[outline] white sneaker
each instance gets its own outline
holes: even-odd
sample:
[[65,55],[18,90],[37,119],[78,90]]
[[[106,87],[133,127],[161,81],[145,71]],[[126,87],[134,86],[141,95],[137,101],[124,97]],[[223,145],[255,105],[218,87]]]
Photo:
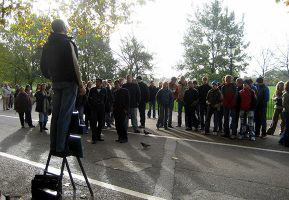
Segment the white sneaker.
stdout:
[[251,137],[250,140],[252,141],[256,141],[256,138],[255,137]]

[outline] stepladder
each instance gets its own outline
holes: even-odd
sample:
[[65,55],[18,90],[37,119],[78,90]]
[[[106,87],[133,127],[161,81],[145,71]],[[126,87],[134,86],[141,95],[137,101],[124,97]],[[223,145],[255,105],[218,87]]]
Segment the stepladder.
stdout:
[[[57,196],[61,199],[63,195],[62,186],[62,182],[64,174],[65,167],[67,168],[67,172],[70,179],[71,184],[73,188],[74,194],[75,194],[76,190],[75,181],[74,183],[72,172],[71,174],[71,169],[70,169],[67,157],[71,156],[75,157],[78,163],[85,181],[90,193],[90,194],[93,199],[94,195],[92,189],[85,171],[83,166],[79,155],[76,155],[72,153],[69,153],[69,151],[64,153],[57,153],[53,151],[50,151],[48,157],[44,171],[44,175],[55,175],[58,177],[57,192]],[[49,167],[52,156],[62,158],[62,161],[59,175],[54,173],[49,172]]]

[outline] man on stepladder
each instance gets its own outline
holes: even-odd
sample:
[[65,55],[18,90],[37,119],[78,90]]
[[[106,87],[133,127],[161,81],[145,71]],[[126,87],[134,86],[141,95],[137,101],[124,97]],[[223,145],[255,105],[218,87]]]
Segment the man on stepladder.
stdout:
[[57,153],[65,153],[65,143],[69,129],[71,117],[75,104],[78,87],[79,89],[80,95],[85,95],[85,89],[82,82],[77,59],[78,57],[77,47],[76,46],[67,35],[67,29],[65,24],[61,19],[57,19],[52,22],[52,29],[53,31],[48,38],[48,42],[44,45],[41,60],[41,70],[44,77],[51,80],[54,93],[53,98],[53,108],[50,131],[50,151]]

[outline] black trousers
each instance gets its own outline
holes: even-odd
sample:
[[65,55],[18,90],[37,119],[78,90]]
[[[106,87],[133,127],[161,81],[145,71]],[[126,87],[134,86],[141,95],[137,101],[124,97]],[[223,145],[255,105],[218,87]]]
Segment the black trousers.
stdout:
[[90,122],[92,133],[92,141],[97,141],[95,140],[100,139],[101,135],[102,127],[104,122],[105,116],[105,110],[104,106],[100,106],[95,110],[91,110],[90,117]]
[[266,119],[267,106],[263,106],[265,107],[256,108],[255,113],[255,117],[254,115],[255,121],[255,134],[256,136],[260,136],[260,130],[261,128],[261,132],[262,136],[265,136],[266,134],[266,130],[267,126]]
[[146,105],[147,104],[143,103],[138,106],[139,110],[140,118],[140,124],[143,126],[145,126],[145,122],[146,118],[145,113]]
[[[29,126],[32,126],[32,122],[31,113],[30,111],[25,111],[27,112],[20,112],[18,113],[19,115],[21,126],[24,126],[24,123],[26,119],[26,123],[27,122]],[[24,113],[25,115],[25,119],[24,121]]]
[[199,107],[200,111],[199,109],[200,115],[199,114],[200,118],[199,121],[200,119],[201,128],[203,129],[205,126],[205,118],[207,114],[207,105],[205,104],[199,104]]
[[187,122],[186,127],[188,128],[192,128],[194,126],[196,128],[198,128],[199,122],[196,116],[196,110],[197,110],[196,106],[185,106],[186,124]]
[[149,110],[147,114],[147,115],[150,119],[151,115],[151,109],[153,113],[153,118],[157,117],[156,116],[156,102],[154,101],[150,101],[149,104]]
[[214,131],[217,131],[218,129],[218,123],[219,121],[218,116],[218,112],[217,108],[211,107],[213,106],[208,105],[207,112],[206,120],[205,125],[205,132],[209,132],[210,128],[210,124],[212,115],[214,115]]
[[128,123],[128,117],[126,113],[118,111],[120,112],[115,112],[113,113],[115,120],[115,126],[117,131],[118,137],[119,140],[128,139],[127,135]]
[[90,113],[86,113],[88,114],[85,114],[85,123],[87,130],[88,130],[91,119],[90,121]]

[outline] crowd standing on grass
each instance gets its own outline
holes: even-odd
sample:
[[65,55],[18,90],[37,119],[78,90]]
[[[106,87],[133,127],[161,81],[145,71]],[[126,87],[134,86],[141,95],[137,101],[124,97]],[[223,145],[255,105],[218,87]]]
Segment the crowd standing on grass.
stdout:
[[[82,82],[86,92],[85,96],[78,93],[74,110],[79,112],[80,123],[86,126],[87,130],[91,127],[92,135],[92,143],[96,144],[96,141],[103,141],[102,134],[103,129],[110,128],[115,125],[118,135],[117,142],[123,143],[128,142],[127,132],[129,119],[130,119],[134,133],[140,133],[140,129],[145,129],[146,118],[156,119],[156,128],[168,130],[173,128],[172,119],[174,104],[178,104],[177,123],[176,127],[181,127],[184,121],[186,131],[193,131],[205,134],[218,135],[232,139],[248,139],[255,142],[256,137],[264,138],[268,135],[274,135],[279,118],[281,120],[280,129],[280,144],[289,146],[289,139],[288,135],[289,127],[289,82],[278,82],[276,86],[276,90],[272,97],[273,101],[275,102],[273,118],[270,126],[267,130],[267,122],[266,118],[267,106],[269,99],[269,89],[264,83],[263,78],[257,78],[256,83],[249,79],[234,78],[230,75],[224,76],[224,82],[221,83],[215,80],[210,83],[207,77],[203,77],[201,85],[199,85],[194,81],[186,81],[183,76],[178,83],[176,77],[172,77],[170,82],[160,82],[156,88],[154,81],[150,81],[148,86],[139,75],[134,81],[133,76],[129,75],[124,79],[115,80],[113,85],[111,80],[105,81],[99,78],[94,81]],[[30,86],[22,87],[16,86],[15,92],[6,84],[2,87],[3,111],[7,110],[11,108],[9,103],[10,99],[14,99],[15,109],[18,112],[22,128],[26,122],[30,127],[34,127],[31,118],[32,106],[35,102],[35,111],[39,113],[39,122],[40,132],[48,130],[46,126],[48,120],[48,116],[52,114],[52,100],[53,92],[50,84],[39,84],[34,94],[33,94]],[[185,119],[182,119],[182,112],[185,111]],[[211,130],[211,121],[213,122]]]
[[[78,62],[78,52],[76,44],[67,35],[67,29],[65,23],[58,19],[52,22],[52,31],[43,49],[40,67],[44,77],[51,80],[52,84],[38,84],[34,94],[30,85],[24,87],[16,85],[14,93],[8,84],[4,84],[2,88],[3,110],[8,110],[13,107],[19,115],[21,125],[24,129],[26,122],[31,129],[35,127],[32,122],[31,116],[33,104],[36,104],[35,110],[39,115],[39,122],[40,132],[47,131],[48,116],[52,114],[50,130],[50,149],[52,153],[62,155],[67,152],[66,141],[73,111],[78,111],[80,124],[86,127],[87,133],[90,127],[92,134],[92,144],[104,141],[102,130],[106,128],[111,128],[114,124],[118,135],[116,142],[123,143],[128,142],[127,132],[130,119],[134,133],[140,133],[140,129],[146,129],[146,117],[156,119],[156,128],[168,130],[174,128],[172,123],[174,104],[177,103],[177,127],[182,127],[184,122],[186,132],[195,131],[206,135],[211,134],[240,140],[247,139],[255,141],[257,137],[264,138],[268,135],[274,135],[279,118],[281,119],[280,144],[289,147],[289,82],[279,82],[276,86],[276,90],[273,99],[275,103],[273,119],[268,131],[266,116],[269,97],[269,90],[262,77],[258,78],[255,83],[250,79],[244,79],[228,75],[220,82],[203,77],[200,86],[196,80],[187,80],[183,76],[179,80],[173,76],[169,82],[160,82],[157,88],[153,79],[148,86],[140,75],[135,78],[131,75],[115,80],[113,85],[112,80],[103,80],[99,77],[93,81],[83,82],[81,78]],[[213,130],[211,130],[211,119],[213,115]],[[185,119],[182,118],[183,109],[185,113]],[[137,112],[139,112],[140,119],[139,123]],[[149,109],[146,114],[147,104]]]

